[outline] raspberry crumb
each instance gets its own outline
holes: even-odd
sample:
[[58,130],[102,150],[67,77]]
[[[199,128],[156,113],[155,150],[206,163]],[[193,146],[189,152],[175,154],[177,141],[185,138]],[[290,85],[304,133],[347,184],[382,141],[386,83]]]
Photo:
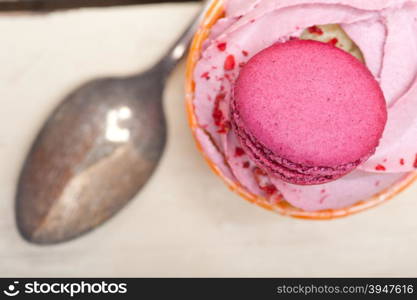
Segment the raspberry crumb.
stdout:
[[243,50],[242,53],[244,56],[248,56],[249,54],[247,51]]
[[415,168],[417,168],[417,153],[416,156],[413,166]]
[[328,43],[334,46],[336,46],[337,42],[338,44],[338,39],[336,38],[332,38],[332,39],[328,41]]
[[224,78],[225,76],[225,80],[226,79],[231,83],[233,84],[234,83],[234,79],[233,76],[228,75],[230,74],[225,74]]
[[231,124],[230,122],[226,120],[227,121],[222,122],[219,127],[219,130],[216,131],[221,134],[226,134],[229,130],[231,128]]
[[225,51],[226,49],[227,44],[224,42],[217,44],[217,49],[218,47],[219,51]]
[[269,185],[261,186],[261,189],[268,195],[272,195],[277,192],[277,188],[273,185],[271,184],[267,184]]
[[209,80],[210,79],[209,72],[206,72],[202,74],[201,77],[202,78],[207,79],[205,80]]
[[220,102],[224,100],[225,96],[225,94],[221,93],[222,94],[218,94],[215,99],[214,110],[213,108],[212,116],[214,120],[215,125],[219,127],[222,126],[224,117],[223,114],[223,113],[220,109]]
[[242,168],[249,168],[250,166],[250,165],[249,161],[245,161],[242,166],[244,167]]
[[255,167],[254,170],[254,172],[256,175],[265,176],[267,175],[263,170],[258,167]]
[[235,59],[233,55],[228,55],[225,60],[224,65],[224,69],[227,70],[233,70],[235,67]]
[[312,34],[322,35],[323,33],[322,29],[317,26],[312,26],[308,28],[308,31]]
[[213,110],[213,111],[212,115],[216,126],[221,126],[223,119],[223,112],[217,107],[216,106]]
[[380,164],[378,165],[374,168],[378,171],[385,171],[386,170],[385,166],[384,166]]
[[405,162],[404,158],[401,158],[400,161],[400,165],[404,166],[403,165],[405,164]]
[[245,154],[244,150],[242,148],[238,147],[236,147],[235,150],[235,157],[239,157]]

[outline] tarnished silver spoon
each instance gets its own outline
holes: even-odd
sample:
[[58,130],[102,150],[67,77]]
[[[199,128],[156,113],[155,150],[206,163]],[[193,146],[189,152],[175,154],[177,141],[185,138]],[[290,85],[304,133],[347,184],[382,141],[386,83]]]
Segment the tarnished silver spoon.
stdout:
[[31,148],[22,169],[18,183],[16,197],[16,217],[19,230],[25,239],[31,242],[42,244],[51,244],[69,240],[98,226],[120,210],[147,182],[158,164],[162,155],[166,141],[166,126],[162,102],[162,95],[166,79],[178,62],[184,55],[203,15],[210,1],[206,1],[201,12],[192,22],[182,35],[155,66],[137,75],[123,78],[104,78],[91,81],[81,86],[69,94],[55,110],[44,125]]

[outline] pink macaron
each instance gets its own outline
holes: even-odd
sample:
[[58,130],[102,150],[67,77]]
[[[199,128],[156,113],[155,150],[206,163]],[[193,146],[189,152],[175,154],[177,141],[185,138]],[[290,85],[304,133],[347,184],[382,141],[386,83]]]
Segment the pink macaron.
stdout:
[[243,148],[260,167],[286,182],[303,185],[324,183],[337,179],[353,170],[373,154],[383,133],[387,118],[386,104],[383,93],[379,85],[365,65],[351,55],[331,45],[319,42],[295,39],[284,43],[276,43],[253,56],[241,70],[235,83],[233,99],[231,103],[233,129],[239,138]]

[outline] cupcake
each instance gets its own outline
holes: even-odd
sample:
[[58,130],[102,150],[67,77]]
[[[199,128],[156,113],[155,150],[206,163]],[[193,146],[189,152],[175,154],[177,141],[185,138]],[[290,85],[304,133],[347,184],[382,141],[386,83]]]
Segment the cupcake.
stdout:
[[301,0],[226,0],[214,1],[193,41],[187,68],[187,105],[191,127],[199,148],[215,172],[234,190],[247,199],[265,208],[296,217],[322,219],[345,216],[376,205],[390,198],[411,183],[417,176],[417,54],[417,1]]

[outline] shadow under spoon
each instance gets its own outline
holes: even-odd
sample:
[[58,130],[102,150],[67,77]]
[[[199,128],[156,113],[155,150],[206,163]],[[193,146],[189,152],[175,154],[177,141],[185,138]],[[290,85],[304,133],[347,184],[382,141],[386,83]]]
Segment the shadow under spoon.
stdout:
[[35,140],[23,166],[18,183],[16,197],[16,216],[18,228],[25,239],[31,242],[41,244],[51,244],[65,241],[78,236],[98,226],[120,210],[147,182],[160,161],[166,142],[166,124],[163,110],[162,95],[166,79],[178,62],[184,55],[203,15],[210,1],[207,1],[199,14],[161,60],[151,68],[137,75],[123,78],[104,78],[91,81],[81,86],[69,94],[55,110],[46,122]]

